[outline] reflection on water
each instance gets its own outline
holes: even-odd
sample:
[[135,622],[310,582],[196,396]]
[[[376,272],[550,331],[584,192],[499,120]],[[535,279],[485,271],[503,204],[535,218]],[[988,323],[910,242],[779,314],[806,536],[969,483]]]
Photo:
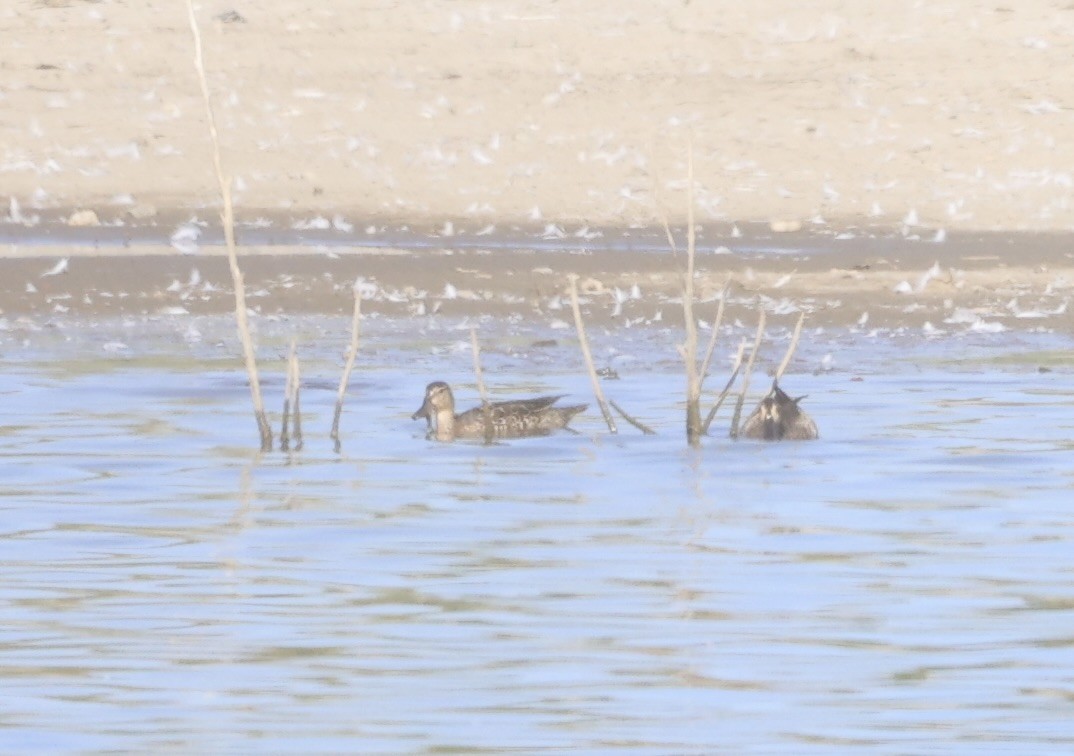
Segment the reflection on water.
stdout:
[[[305,396],[306,451],[257,456],[246,390],[233,360],[214,360],[211,342],[184,367],[167,344],[101,361],[63,350],[7,359],[0,373],[0,590],[0,672],[5,689],[0,735],[2,750],[291,750],[341,752],[624,747],[641,752],[850,751],[877,744],[904,753],[956,746],[976,752],[1017,742],[1019,751],[1065,750],[1074,744],[1070,720],[1074,691],[1074,513],[1074,399],[1068,370],[1041,374],[1015,364],[974,372],[905,366],[901,347],[858,360],[850,343],[840,354],[860,371],[787,377],[794,394],[805,394],[823,435],[816,443],[769,445],[712,438],[700,452],[685,449],[675,358],[662,337],[636,343],[612,390],[617,400],[659,429],[660,436],[604,435],[594,411],[575,422],[580,432],[493,446],[431,444],[409,418],[431,376],[467,385],[468,354],[371,343],[344,418],[344,454],[333,455],[329,439],[335,354],[314,355]],[[490,375],[502,394],[559,390],[586,397],[586,379],[562,359],[490,352]]]

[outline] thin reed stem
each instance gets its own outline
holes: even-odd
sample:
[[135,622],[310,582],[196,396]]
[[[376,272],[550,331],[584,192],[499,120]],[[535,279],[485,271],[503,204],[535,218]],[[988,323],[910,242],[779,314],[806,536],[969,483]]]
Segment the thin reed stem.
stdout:
[[291,406],[292,428],[293,447],[295,451],[300,451],[304,445],[302,431],[300,402],[301,384],[300,364],[295,343],[292,340],[292,346],[288,373],[291,385]]
[[708,373],[718,338],[719,331],[724,316],[726,301],[730,286],[730,281],[728,281],[723,288],[715,320],[713,324],[711,333],[702,364],[699,379],[702,387]]
[[344,400],[359,347],[361,315],[361,299],[357,280],[353,287],[354,301],[351,329],[351,337],[346,360],[338,389],[333,421],[330,436],[333,440],[336,453],[340,452],[341,444],[339,434],[339,427]]
[[187,0],[189,21],[194,43],[194,62],[206,111],[208,128],[213,148],[213,163],[223,203],[222,219],[229,264],[234,290],[236,321],[242,347],[245,367],[248,377],[255,416],[259,430],[262,451],[269,451],[272,447],[272,431],[265,412],[256,362],[256,355],[248,320],[243,276],[238,264],[234,233],[234,219],[230,181],[224,174],[218,133],[204,67],[201,38],[192,0]]
[[493,427],[491,417],[491,409],[488,395],[483,377],[480,355],[480,347],[478,342],[475,328],[471,327],[470,334],[475,378],[482,405],[484,440],[485,444],[491,444],[493,437]]
[[633,417],[622,409],[614,400],[609,400],[609,405],[620,414],[622,418],[646,435],[656,435],[656,432],[650,427]]
[[774,382],[778,383],[793,357],[797,347],[805,319],[805,311],[801,312],[794,329],[790,343],[786,352],[776,371],[775,375]]
[[293,363],[296,346],[294,338],[292,339],[287,363],[283,410],[281,423],[280,442],[280,450],[286,452],[290,450],[290,442],[289,423],[291,416],[294,382]]
[[683,308],[685,324],[685,341],[679,350],[685,364],[687,401],[686,410],[686,428],[688,443],[692,446],[699,446],[702,429],[700,413],[701,378],[698,373],[697,355],[698,347],[697,323],[693,309],[695,290],[696,232],[695,223],[693,147],[691,143],[688,149],[688,165],[687,188],[688,201],[687,214],[687,263],[685,277],[683,283]]
[[670,249],[677,268],[679,262],[677,245],[671,230],[666,208],[661,200],[662,190],[658,173],[658,165],[655,154],[655,145],[650,143],[650,158],[652,185],[652,192],[655,202],[656,208],[663,226]]
[[751,374],[762,341],[766,319],[766,313],[762,307],[759,313],[757,330],[752,350],[749,357],[744,374],[742,388],[736,404],[731,426],[730,437],[737,440],[739,433],[739,426],[743,404],[748,393]]
[[572,308],[580,347],[586,364],[594,393],[610,433],[616,434],[617,430],[615,422],[603,393],[599,378],[596,371],[585,330],[579,303],[577,287],[577,275],[571,273],[568,277]]
[[740,372],[743,362],[746,343],[745,339],[741,339],[740,343],[732,369],[731,374],[719,396],[716,402],[709,412],[704,422],[702,431],[704,435],[708,434],[710,426],[723,403],[729,394],[732,387]]

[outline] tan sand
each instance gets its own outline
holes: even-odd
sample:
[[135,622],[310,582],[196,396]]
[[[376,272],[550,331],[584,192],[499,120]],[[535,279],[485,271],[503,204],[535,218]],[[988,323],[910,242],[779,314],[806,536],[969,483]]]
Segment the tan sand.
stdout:
[[[336,214],[360,228],[374,218],[433,230],[521,222],[607,226],[652,225],[661,208],[682,218],[686,147],[693,140],[699,182],[700,221],[897,225],[907,220],[950,229],[1074,229],[1074,123],[1074,6],[1064,0],[889,2],[770,0],[746,3],[634,0],[325,1],[297,0],[236,4],[228,0],[205,0],[198,7],[229,173],[236,175],[240,216],[285,209],[297,215]],[[183,0],[11,0],[0,9],[4,75],[0,82],[0,192],[17,198],[21,208],[93,209],[100,218],[218,204]]]
[[[207,0],[198,9],[227,171],[234,175],[239,219],[266,218],[274,230],[322,215],[336,225],[324,233],[365,240],[401,229],[445,247],[465,238],[520,248],[545,230],[576,245],[601,228],[593,247],[641,237],[661,245],[660,216],[682,223],[688,146],[693,144],[699,224],[709,249],[726,242],[736,255],[707,254],[699,264],[701,293],[710,298],[730,275],[736,283],[731,315],[747,319],[761,297],[775,319],[801,305],[815,324],[950,330],[1047,327],[1070,331],[1074,170],[1074,5],[1064,2],[983,3],[958,0],[919,3],[771,0],[750,3],[632,0],[525,1],[283,0],[260,4]],[[1,257],[0,314],[227,311],[230,303],[220,258],[178,257],[165,241],[176,224],[192,215],[215,223],[219,203],[184,0],[16,0],[0,7],[0,36],[5,46],[0,98]],[[301,248],[261,248],[284,256],[245,259],[255,306],[265,312],[350,311],[349,281],[362,274],[379,287],[369,310],[408,315],[514,313],[555,321],[567,272],[589,277],[589,314],[598,322],[675,322],[678,285],[672,256],[606,250],[589,256],[421,252],[332,259]],[[743,256],[742,245],[802,245],[814,255]],[[168,286],[195,268],[215,285],[207,292]],[[70,256],[66,273],[42,276],[58,259]],[[119,234],[127,248],[92,244]],[[616,304],[636,283],[643,296]],[[445,296],[447,282],[463,294]]]

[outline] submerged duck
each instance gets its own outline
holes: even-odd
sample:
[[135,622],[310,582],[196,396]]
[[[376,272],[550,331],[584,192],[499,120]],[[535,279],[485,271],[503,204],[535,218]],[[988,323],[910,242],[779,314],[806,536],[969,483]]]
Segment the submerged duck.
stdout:
[[[535,398],[489,403],[487,412],[492,438],[515,438],[546,435],[556,430],[565,428],[574,416],[586,409],[587,405],[577,405],[558,407],[551,406],[562,396],[543,396]],[[412,419],[426,418],[429,424],[431,437],[439,441],[451,441],[457,438],[482,439],[486,437],[485,418],[485,409],[480,406],[456,415],[454,398],[450,385],[440,380],[427,385],[423,405],[412,415]]]
[[773,383],[772,389],[746,421],[742,430],[742,435],[748,438],[764,440],[813,440],[819,437],[817,425],[809,415],[799,408],[799,402],[806,397],[792,398],[779,388],[778,383]]

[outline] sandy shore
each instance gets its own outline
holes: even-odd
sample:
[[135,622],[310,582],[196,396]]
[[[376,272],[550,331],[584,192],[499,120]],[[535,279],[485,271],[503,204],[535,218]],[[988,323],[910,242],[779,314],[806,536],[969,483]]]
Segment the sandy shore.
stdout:
[[[437,2],[281,0],[264,7],[210,0],[197,8],[227,170],[233,176],[253,307],[265,313],[349,311],[352,280],[367,279],[370,311],[407,316],[502,314],[558,320],[565,276],[574,271],[586,281],[588,312],[598,323],[676,323],[677,268],[664,246],[661,217],[683,224],[688,145],[693,145],[701,255],[699,289],[709,301],[731,279],[733,316],[748,320],[759,301],[776,318],[804,309],[818,325],[915,329],[927,333],[1048,327],[1071,333],[1073,205],[1074,6],[1058,2],[867,4],[773,0],[734,6],[700,2]],[[0,84],[0,181],[7,196],[0,210],[0,318],[58,314],[226,312],[230,283],[217,247],[219,203],[185,4],[171,0],[25,0],[0,8],[5,74]],[[170,237],[198,219],[192,257],[178,255]]]
[[[826,227],[920,225],[945,229],[1064,230],[1074,229],[1074,141],[1070,140],[1074,96],[1074,6],[1064,2],[979,3],[968,0],[916,4],[770,1],[743,4],[582,0],[565,5],[523,0],[496,2],[318,2],[289,0],[259,5],[207,0],[197,8],[228,171],[235,175],[240,216],[253,219],[265,211],[335,218],[342,224],[405,223],[423,231],[516,223],[623,227],[683,216],[686,144],[694,142],[700,221],[714,225],[745,221]],[[155,215],[216,207],[217,196],[184,3],[173,0],[19,0],[0,8],[0,35],[6,44],[0,93],[0,180],[18,207],[0,209],[15,223],[49,209],[63,218],[78,209],[94,210],[99,221],[151,222]]]

